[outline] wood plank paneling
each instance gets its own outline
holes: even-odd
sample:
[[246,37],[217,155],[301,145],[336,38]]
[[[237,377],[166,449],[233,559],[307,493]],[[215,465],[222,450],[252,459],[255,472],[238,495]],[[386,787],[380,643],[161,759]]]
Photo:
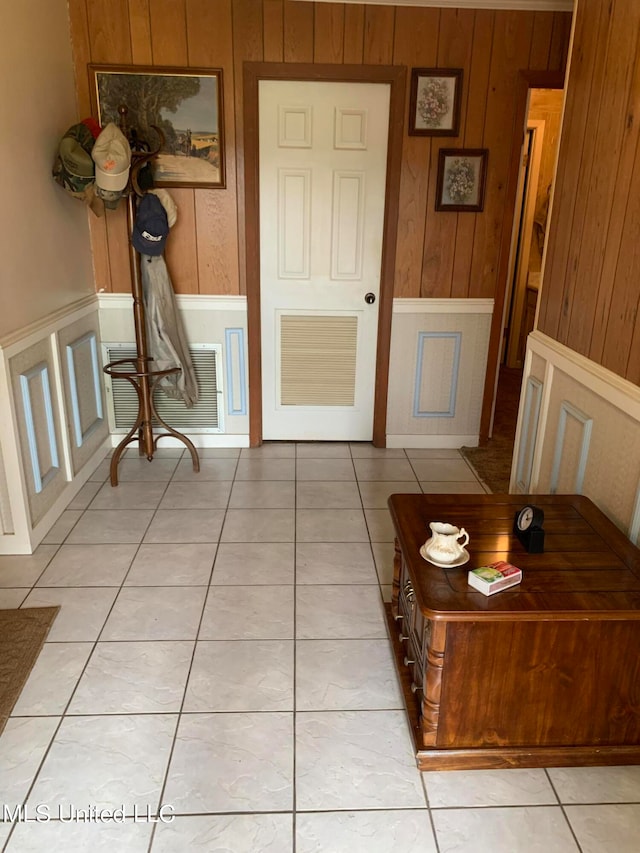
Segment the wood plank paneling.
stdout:
[[640,292],[638,285],[638,271],[640,267],[640,242],[637,237],[640,232],[640,158],[636,158],[631,179],[625,188],[624,195],[628,202],[624,214],[622,233],[618,249],[616,274],[614,279],[602,280],[601,291],[610,291],[606,331],[602,356],[599,360],[602,365],[635,383],[640,385],[640,326],[638,319]]
[[[495,15],[493,11],[477,10],[474,19],[474,30],[472,51],[465,89],[467,93],[465,107],[464,148],[481,148],[483,144],[484,120],[489,81],[495,23]],[[458,217],[456,249],[452,274],[451,295],[455,298],[463,298],[469,295],[474,238],[477,218],[477,214],[465,214]]]
[[[609,336],[610,346],[615,339],[617,317],[623,315],[633,331],[629,348],[625,372],[618,371],[636,385],[640,385],[640,324],[639,320],[640,302],[640,293],[637,286],[637,271],[640,267],[640,242],[637,238],[640,227],[640,157],[635,162],[634,174],[630,185],[629,204],[625,226],[625,240],[624,255],[620,259],[627,273],[633,280],[627,284],[622,277],[619,287],[626,290],[626,301],[630,309],[627,315],[624,304],[618,307],[618,299],[613,300],[612,314],[613,320]],[[633,305],[633,297],[634,293],[636,297],[635,311]]]
[[104,219],[106,226],[107,240],[112,290],[116,292],[129,292],[131,288],[131,274],[129,256],[129,234],[127,224],[126,208],[124,204],[120,204],[116,210],[106,210]]
[[[233,50],[232,27],[232,0],[186,0],[186,18],[188,49],[188,65],[195,67],[221,67],[225,76],[224,98],[231,106],[230,119],[233,120]],[[227,85],[230,79],[232,85]]]
[[[97,64],[130,64],[132,60],[128,6],[128,0],[86,0],[88,17],[88,28],[90,41],[91,61]],[[85,0],[78,0],[81,4]]]
[[[453,270],[456,252],[456,241],[458,221],[474,215],[435,211],[439,148],[461,148],[466,122],[466,109],[461,109],[460,131],[456,138],[437,137],[432,146],[424,247],[422,263],[422,282],[421,295],[426,296],[436,294],[442,297],[452,297]],[[437,67],[469,69],[472,52],[475,12],[471,10],[442,9],[440,15]],[[467,84],[463,74],[463,95]],[[462,106],[466,107],[468,101],[464,96]]]
[[233,58],[232,19],[231,0],[187,0],[187,29],[189,49],[189,64],[198,67],[221,67],[223,75],[226,189],[196,191],[194,200],[196,240],[192,241],[197,248],[197,265],[196,284],[200,293],[240,293],[238,246],[238,209],[234,89],[235,73]]
[[188,54],[186,24],[186,13],[185,0],[150,0],[151,37],[153,64],[171,66],[185,66],[188,62]]
[[336,3],[319,3],[314,5],[314,63],[343,63],[344,59],[344,4]]
[[[581,175],[581,186],[586,188],[582,210],[582,232],[579,252],[573,255],[569,275],[573,290],[573,296],[567,332],[572,348],[585,355],[589,355],[590,345],[606,244],[610,237],[609,231],[611,212],[624,132],[629,113],[627,107],[634,65],[628,58],[636,56],[640,23],[640,3],[628,8],[615,5],[609,32],[607,59],[603,77],[601,101],[596,122],[592,127],[593,145],[589,146],[590,159],[589,172]],[[594,283],[585,289],[583,282],[589,280]],[[608,282],[602,284],[609,291]]]
[[307,3],[296,2],[296,0],[285,0],[284,7],[284,62],[313,62],[314,22],[314,5]]
[[70,34],[73,47],[74,60],[76,69],[76,95],[79,117],[83,118],[91,115],[90,80],[86,65],[91,62],[91,51],[87,10],[85,2],[77,2],[69,5],[70,27]]
[[540,12],[535,14],[528,65],[529,69],[542,70],[547,70],[549,62],[550,47],[553,33],[554,17],[554,12]]
[[347,64],[361,64],[363,60],[364,42],[364,6],[358,5],[346,4],[344,12],[345,16],[344,31],[344,62]]
[[496,12],[478,9],[475,13],[473,43],[469,72],[466,76],[467,99],[464,132],[464,147],[474,148],[482,146],[484,134],[486,108],[493,51]]
[[264,12],[263,16],[264,36],[264,60],[271,62],[282,62],[284,57],[284,47],[283,0],[264,0],[263,6]]
[[263,57],[263,11],[261,5],[253,0],[233,0],[232,12],[234,77],[234,101],[235,139],[237,177],[236,181],[238,216],[237,227],[239,287],[240,293],[246,293],[246,245],[244,223],[244,201],[245,195],[244,172],[243,78],[242,66],[244,61],[261,61]]
[[[461,130],[457,138],[415,137],[406,133],[409,81],[407,88],[395,270],[395,296],[495,296],[502,233],[511,227],[513,211],[506,208],[508,168],[514,119],[516,81],[519,70],[561,62],[568,41],[570,14],[379,6],[363,4],[310,3],[291,0],[69,0],[80,101],[89,104],[85,63],[160,64],[223,68],[224,83],[227,189],[180,191],[179,227],[171,236],[172,273],[179,292],[245,293],[243,61],[270,61],[401,65],[411,67],[463,67]],[[435,213],[436,154],[441,147],[489,147],[489,180],[483,214]],[[96,279],[100,287],[122,289],[122,235],[117,235],[115,220],[91,225]]]
[[562,165],[557,174],[554,192],[554,200],[549,232],[549,243],[545,265],[544,280],[539,318],[539,329],[552,337],[562,341],[564,334],[560,338],[560,323],[566,321],[570,305],[570,299],[566,292],[565,278],[570,250],[572,246],[572,229],[583,159],[583,150],[588,136],[589,114],[592,86],[596,94],[599,90],[599,79],[603,72],[604,57],[598,62],[594,62],[594,57],[601,35],[601,25],[605,35],[607,31],[607,0],[599,0],[592,5],[593,11],[589,19],[578,13],[576,20],[575,40],[579,47],[573,54],[571,64],[572,97],[567,97],[559,155],[559,161]]
[[603,265],[589,356],[610,369],[638,384],[640,379],[640,363],[637,358],[638,337],[636,324],[640,292],[637,286],[640,252],[640,244],[637,238],[640,222],[640,159],[637,155],[640,132],[640,124],[636,119],[640,98],[640,56],[636,47],[636,62],[624,122],[624,133],[621,147]]
[[153,58],[151,44],[150,0],[129,0],[129,12],[131,39],[132,57],[133,64],[142,65],[153,65]]
[[[432,143],[430,137],[406,136],[404,140],[402,170],[401,174],[395,279],[395,293],[397,297],[414,298],[420,296],[427,199],[429,180],[429,171],[425,166],[430,160]],[[440,10],[436,9],[421,10],[398,8],[396,12],[394,55],[394,64],[403,64],[409,67],[433,67],[436,63]],[[408,114],[410,77],[408,73],[405,115]]]
[[[76,90],[78,110],[78,117],[83,118],[91,115],[90,79],[86,65],[92,61],[88,13],[85,1],[69,4],[70,32],[76,70]],[[88,213],[88,217],[96,292],[112,292],[111,274],[105,218]]]
[[166,260],[175,293],[198,293],[198,267],[197,244],[193,237],[196,231],[194,190],[189,188],[170,188],[169,191],[176,204],[178,211],[178,216],[175,224],[171,229],[166,245]]
[[638,235],[640,228],[640,128],[637,117],[640,110],[640,7],[632,0],[593,0],[588,4],[578,4],[572,57],[545,274],[543,283],[539,327],[543,332],[634,383],[640,385],[640,329],[638,321],[640,298],[637,283],[640,254]]
[[571,31],[572,20],[572,16],[568,14],[555,11],[552,37],[549,55],[548,70],[559,71],[565,72],[568,55]]
[[374,6],[366,6],[365,17],[365,39],[363,55],[363,61],[367,64],[391,64],[393,55],[395,16],[397,12],[397,7]]
[[469,296],[489,298],[496,295],[496,281],[503,226],[512,229],[513,207],[505,217],[506,190],[509,177],[510,156],[518,72],[522,63],[521,57],[529,56],[533,22],[533,13],[505,12],[496,16],[488,94],[484,122],[483,147],[489,149],[484,210],[482,216],[477,216],[474,240]]
[[97,292],[113,292],[111,269],[105,217],[97,217],[89,212],[88,216],[95,286]]

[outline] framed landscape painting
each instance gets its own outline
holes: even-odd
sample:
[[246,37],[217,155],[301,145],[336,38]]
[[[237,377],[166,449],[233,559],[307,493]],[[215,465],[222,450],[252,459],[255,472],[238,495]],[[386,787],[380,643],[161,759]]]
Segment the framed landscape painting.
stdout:
[[412,68],[411,82],[409,126],[409,135],[424,136],[457,136],[459,131],[462,82],[463,69],[425,68]]
[[479,212],[483,209],[488,149],[440,149],[439,154],[435,211]]
[[222,69],[190,69],[129,66],[90,65],[92,107],[101,127],[112,121],[120,126],[122,106],[126,108],[126,126],[153,148],[158,138],[152,127],[159,127],[164,136],[164,145],[153,162],[154,184],[160,186],[225,188]]

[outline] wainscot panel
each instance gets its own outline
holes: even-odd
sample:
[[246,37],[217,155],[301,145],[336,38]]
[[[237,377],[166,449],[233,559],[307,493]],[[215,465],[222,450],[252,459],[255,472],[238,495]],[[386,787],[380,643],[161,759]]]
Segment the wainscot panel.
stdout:
[[[511,492],[542,494],[576,492],[589,496],[637,545],[640,536],[640,388],[536,330],[529,336],[523,378],[523,389],[534,388],[543,372],[543,382],[538,390],[541,398],[534,407],[530,391],[522,394],[516,434],[511,484]],[[529,467],[521,461],[529,458]]]
[[0,398],[7,401],[0,418],[0,554],[25,554],[32,553],[108,451],[102,376],[96,360],[99,344],[97,298],[91,296],[0,341]]
[[391,342],[387,423],[387,446],[392,447],[419,447],[446,448],[478,445],[483,388],[493,304],[493,299],[395,299],[394,303]]
[[[179,422],[173,422],[171,415],[163,409],[162,417],[172,426],[188,437],[196,447],[249,447],[247,348],[247,316],[246,297],[235,296],[177,295],[176,300],[185,333],[192,355],[209,353],[212,358],[214,375],[200,378],[203,403],[179,413]],[[131,295],[99,293],[101,336],[112,354],[118,346],[134,348],[135,335]],[[117,379],[106,383],[107,395],[107,411],[111,428],[111,444],[116,447],[121,440],[123,429],[116,427],[118,403],[113,397],[117,390],[116,385],[127,381]],[[161,447],[185,447],[178,439],[169,437],[161,439]],[[164,396],[158,390],[156,400]]]
[[103,373],[99,355],[100,344],[99,319],[96,312],[59,331],[58,336],[59,355],[64,389],[63,397],[70,436],[71,461],[74,474],[78,473],[105,440],[108,430],[105,408]]

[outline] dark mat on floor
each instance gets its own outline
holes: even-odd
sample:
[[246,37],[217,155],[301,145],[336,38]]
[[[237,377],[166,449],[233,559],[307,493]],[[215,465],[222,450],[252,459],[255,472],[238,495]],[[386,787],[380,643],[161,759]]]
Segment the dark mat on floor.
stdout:
[[36,661],[60,607],[42,607],[38,608],[12,609],[0,610],[0,734],[3,729]]
[[500,371],[492,437],[484,446],[475,448],[465,447],[461,448],[461,452],[474,468],[478,475],[494,493],[505,493],[509,491],[509,486],[522,378],[522,370],[502,367]]

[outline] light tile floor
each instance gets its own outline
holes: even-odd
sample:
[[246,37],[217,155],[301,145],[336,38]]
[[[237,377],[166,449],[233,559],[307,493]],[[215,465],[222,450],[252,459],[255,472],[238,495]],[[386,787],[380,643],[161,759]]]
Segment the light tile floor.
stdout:
[[[50,635],[0,740],[0,846],[9,851],[163,853],[226,851],[233,853],[507,853],[636,853],[640,847],[640,767],[421,773],[416,768],[383,619],[382,599],[390,596],[393,533],[385,501],[392,492],[481,492],[485,489],[457,451],[377,450],[369,445],[277,443],[250,450],[201,450],[202,473],[196,475],[181,450],[161,450],[151,464],[130,450],[119,464],[120,487],[108,485],[108,460],[101,464],[32,557],[0,557],[0,607],[62,604]],[[115,810],[115,820],[68,820],[88,808]],[[23,822],[15,819],[22,804],[31,817],[52,818]]]

